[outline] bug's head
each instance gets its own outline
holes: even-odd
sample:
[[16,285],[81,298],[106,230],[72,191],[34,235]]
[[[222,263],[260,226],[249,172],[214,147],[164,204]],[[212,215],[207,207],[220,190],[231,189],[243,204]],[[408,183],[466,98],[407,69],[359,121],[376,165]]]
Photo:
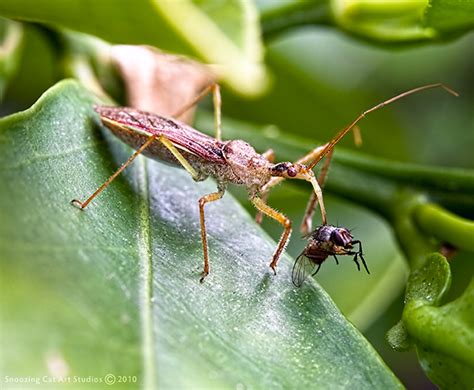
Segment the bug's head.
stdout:
[[331,234],[331,241],[336,245],[344,248],[348,247],[352,247],[353,237],[347,228],[338,228],[334,230],[333,230]]
[[270,168],[272,176],[282,177],[292,179],[294,178],[299,179],[306,179],[309,170],[306,166],[301,164],[288,162],[284,162],[275,164]]

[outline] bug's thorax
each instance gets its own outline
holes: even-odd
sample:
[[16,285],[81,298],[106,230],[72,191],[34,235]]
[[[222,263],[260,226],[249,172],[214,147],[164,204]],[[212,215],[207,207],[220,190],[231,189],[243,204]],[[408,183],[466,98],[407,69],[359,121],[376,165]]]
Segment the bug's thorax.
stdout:
[[256,152],[254,148],[243,140],[232,140],[227,142],[226,142],[222,151],[228,167],[229,168],[226,179],[235,184],[239,184],[247,186],[249,189],[260,188],[270,180],[271,176],[271,168],[272,164],[264,157]]

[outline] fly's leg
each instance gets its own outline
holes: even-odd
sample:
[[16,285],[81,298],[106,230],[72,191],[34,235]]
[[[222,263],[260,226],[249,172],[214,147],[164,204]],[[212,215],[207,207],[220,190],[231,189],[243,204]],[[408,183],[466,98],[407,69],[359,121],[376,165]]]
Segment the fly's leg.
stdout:
[[317,274],[321,267],[322,263],[319,263],[317,268],[313,273],[312,275],[313,277]]
[[[314,212],[318,199],[316,193],[312,192],[306,208],[302,222],[300,228],[301,233],[307,234],[311,231],[312,227],[312,219]],[[324,187],[333,154],[333,149],[327,155],[320,173],[317,180],[322,189]]]
[[213,97],[214,113],[215,137],[218,141],[221,141],[221,106],[222,104],[221,99],[220,88],[217,83],[212,83],[203,90],[195,99],[188,103],[178,111],[171,116],[178,118],[195,105],[210,93],[212,93]]
[[148,147],[155,141],[159,141],[170,150],[170,151],[181,164],[190,174],[193,178],[197,178],[199,175],[195,170],[173,144],[169,139],[162,135],[151,135],[142,146],[133,153],[126,162],[122,164],[120,168],[115,172],[91,195],[83,202],[74,198],[71,202],[71,204],[83,210],[88,206],[93,199],[101,193],[104,189],[108,187],[115,178],[126,168]]
[[359,246],[359,250],[357,253],[360,258],[362,261],[363,265],[366,270],[367,273],[370,274],[368,267],[365,260],[363,256],[363,252],[362,245],[361,241],[357,240],[356,240],[351,243],[353,244],[358,244]]
[[209,194],[202,197],[199,200],[200,223],[201,229],[201,236],[203,248],[204,267],[200,281],[202,283],[207,275],[208,275],[210,270],[209,263],[208,247],[206,230],[205,221],[204,207],[206,203],[212,202],[218,200],[222,198],[224,194],[224,189],[219,189],[219,191],[214,193]]
[[284,230],[281,236],[276,250],[272,258],[270,265],[276,275],[276,270],[277,264],[280,258],[282,253],[286,246],[288,241],[291,234],[291,221],[284,215],[275,210],[266,204],[261,198],[257,197],[253,197],[251,200],[252,204],[260,211],[264,214],[282,224],[284,228]]
[[349,255],[354,255],[353,261],[355,262],[357,266],[359,271],[360,271],[360,266],[357,260],[359,256],[362,261],[364,267],[367,273],[370,274],[369,270],[363,255],[363,251],[361,242],[358,240],[354,240],[356,241],[352,241],[352,245],[357,244],[359,245],[359,249],[357,252],[353,251],[348,251],[344,254]]
[[[273,163],[275,159],[275,154],[273,150],[272,149],[268,149],[267,151],[262,154],[262,156],[270,162]],[[257,211],[257,213],[255,219],[257,224],[261,224],[263,219],[263,214],[261,211]],[[262,194],[261,199],[266,203],[268,199],[269,192],[267,190],[266,192]]]

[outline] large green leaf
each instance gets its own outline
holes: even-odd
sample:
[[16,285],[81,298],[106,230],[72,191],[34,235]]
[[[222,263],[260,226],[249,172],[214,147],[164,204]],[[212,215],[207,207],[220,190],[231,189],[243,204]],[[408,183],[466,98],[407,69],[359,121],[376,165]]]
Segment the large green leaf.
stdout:
[[251,1],[239,0],[220,2],[201,0],[161,1],[157,0],[117,1],[49,0],[32,1],[28,0],[2,0],[0,7],[0,15],[11,18],[45,23],[55,26],[64,27],[91,34],[114,43],[141,44],[153,45],[163,50],[194,56],[205,62],[218,65],[217,71],[228,84],[236,90],[248,94],[260,92],[267,84],[267,75],[262,60],[263,55],[259,31],[258,13]]
[[1,178],[0,203],[1,326],[8,338],[2,337],[2,379],[23,376],[63,375],[102,378],[106,374],[138,376],[139,383],[147,388],[157,384],[162,388],[234,388],[241,385],[257,388],[295,387],[341,388],[349,385],[359,388],[399,388],[400,384],[363,337],[339,312],[325,292],[311,280],[302,289],[294,289],[290,280],[291,260],[284,255],[276,277],[269,272],[268,263],[275,244],[230,195],[207,208],[212,273],[203,285],[198,282],[202,259],[196,199],[216,188],[212,182],[196,185],[183,171],[143,159],[138,161],[83,213],[69,205],[71,198],[86,196],[110,174],[127,151],[121,144],[101,135],[98,117],[93,113],[91,96],[75,82],[65,81],[54,87],[30,110],[2,119],[0,123],[0,174]]

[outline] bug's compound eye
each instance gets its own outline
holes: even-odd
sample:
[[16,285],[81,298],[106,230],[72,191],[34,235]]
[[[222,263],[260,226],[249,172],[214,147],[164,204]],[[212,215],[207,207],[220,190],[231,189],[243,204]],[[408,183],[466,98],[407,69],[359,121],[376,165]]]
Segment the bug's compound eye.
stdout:
[[289,178],[294,178],[298,176],[303,170],[304,166],[303,166],[299,164],[294,164],[290,162],[286,162],[282,163],[279,163],[275,165],[271,168],[272,174],[273,176],[277,176]]
[[287,170],[287,175],[290,177],[294,177],[298,174],[298,170],[293,166],[290,166]]

